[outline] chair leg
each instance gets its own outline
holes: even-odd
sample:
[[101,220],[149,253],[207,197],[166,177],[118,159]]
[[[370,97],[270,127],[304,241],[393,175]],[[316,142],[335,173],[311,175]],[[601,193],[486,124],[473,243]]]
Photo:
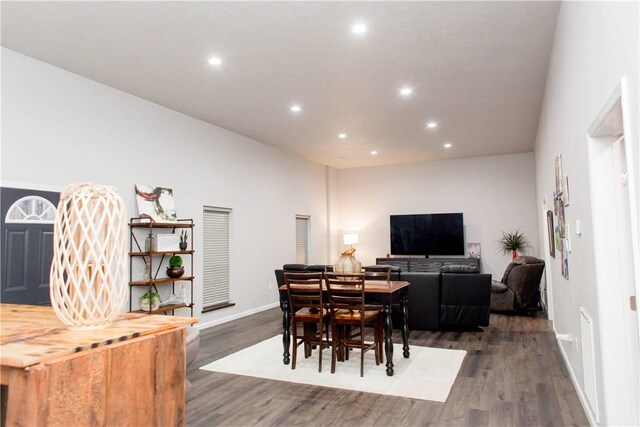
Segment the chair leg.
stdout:
[[294,316],[292,323],[293,334],[292,347],[292,363],[291,368],[293,371],[296,367],[297,354],[298,344],[297,327],[297,323]]
[[324,346],[323,343],[323,329],[324,323],[323,319],[320,319],[319,325],[318,338],[318,347],[319,359],[318,372],[322,372],[322,351]]
[[337,329],[334,324],[332,327],[332,352],[331,373],[335,373],[336,361],[337,356],[336,351],[337,353],[337,348],[336,348],[338,344],[337,338],[338,332],[337,334]]

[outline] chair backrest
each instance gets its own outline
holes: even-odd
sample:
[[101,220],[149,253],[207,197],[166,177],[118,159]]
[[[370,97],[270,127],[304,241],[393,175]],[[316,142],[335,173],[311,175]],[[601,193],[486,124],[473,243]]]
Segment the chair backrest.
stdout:
[[308,308],[317,310],[321,312],[323,304],[322,273],[284,273],[285,282],[287,287],[290,311],[294,313],[302,308]]
[[385,280],[390,283],[392,265],[372,265],[363,267],[364,272],[365,280]]
[[518,309],[529,308],[534,308],[538,306],[540,298],[540,284],[545,265],[543,260],[532,257],[519,257],[508,266],[503,277],[502,281],[514,292]]
[[365,285],[364,274],[360,273],[325,273],[325,279],[329,302],[332,315],[338,310],[344,309],[352,312],[360,312],[362,318],[364,314],[365,292]]

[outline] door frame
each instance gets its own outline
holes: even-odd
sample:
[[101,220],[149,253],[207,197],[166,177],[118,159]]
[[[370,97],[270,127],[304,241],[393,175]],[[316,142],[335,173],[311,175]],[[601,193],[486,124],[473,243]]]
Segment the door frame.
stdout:
[[[631,220],[631,249],[633,257],[632,273],[635,283],[635,296],[640,295],[640,273],[638,239],[638,201],[636,197],[636,179],[633,167],[633,146],[637,139],[630,128],[627,80],[623,77],[589,128],[586,134],[593,226],[594,260],[596,289],[599,315],[600,350],[602,362],[602,373],[606,424],[637,424],[640,419],[640,409],[633,403],[634,393],[639,398],[640,376],[630,379],[626,372],[627,363],[639,363],[624,358],[630,346],[636,345],[636,354],[640,354],[640,333],[631,337],[624,311],[629,310],[628,295],[624,295],[624,289],[610,285],[620,280],[621,260],[611,248],[617,248],[621,246],[618,234],[609,232],[612,213],[615,206],[606,190],[617,182],[612,169],[612,146],[620,137],[616,134],[621,130],[625,140],[626,167],[628,175],[629,213]],[[640,313],[636,310],[634,318],[640,328]],[[627,399],[622,399],[618,396],[627,396],[632,402],[629,407]],[[593,408],[598,421],[598,408]],[[622,129],[618,124],[621,120]]]

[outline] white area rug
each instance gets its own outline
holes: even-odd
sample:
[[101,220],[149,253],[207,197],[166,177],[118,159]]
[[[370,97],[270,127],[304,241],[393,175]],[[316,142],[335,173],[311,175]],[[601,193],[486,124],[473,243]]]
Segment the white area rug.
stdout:
[[387,377],[385,364],[376,366],[373,351],[365,353],[364,377],[360,377],[360,357],[359,350],[353,350],[349,360],[342,362],[337,362],[335,374],[331,374],[331,349],[323,350],[323,371],[318,373],[318,357],[316,349],[309,358],[305,360],[302,345],[298,349],[298,357],[296,369],[292,370],[290,365],[284,365],[282,361],[282,336],[278,335],[204,366],[200,369],[211,371],[328,387],[441,402],[445,402],[462,364],[467,351],[413,346],[410,349],[411,356],[406,360],[402,355],[402,346],[394,343],[394,376]]

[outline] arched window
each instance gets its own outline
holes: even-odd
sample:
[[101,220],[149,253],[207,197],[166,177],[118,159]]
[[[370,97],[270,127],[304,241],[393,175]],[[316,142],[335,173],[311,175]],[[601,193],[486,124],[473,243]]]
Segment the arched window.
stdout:
[[55,219],[56,211],[56,207],[48,200],[39,196],[26,196],[16,201],[9,209],[5,219],[5,223],[24,223],[53,224]]

